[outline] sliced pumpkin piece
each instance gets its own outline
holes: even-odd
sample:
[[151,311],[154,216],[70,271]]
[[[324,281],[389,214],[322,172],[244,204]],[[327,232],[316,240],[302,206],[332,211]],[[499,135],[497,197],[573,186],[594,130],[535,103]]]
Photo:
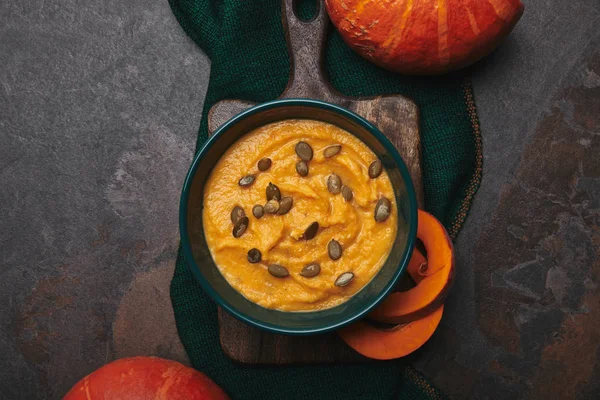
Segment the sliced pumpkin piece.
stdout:
[[384,301],[369,314],[369,318],[382,322],[400,324],[418,320],[430,314],[442,304],[446,297],[454,278],[454,255],[452,243],[444,227],[437,219],[427,212],[419,210],[418,217],[418,229],[417,236],[423,243],[427,252],[427,258],[426,263],[422,254],[415,248],[407,269],[411,277],[416,283],[415,287],[403,292],[396,292],[388,295]]
[[403,357],[413,352],[422,346],[433,334],[440,322],[443,312],[444,305],[442,305],[432,313],[422,318],[406,324],[400,325],[392,329],[379,329],[363,321],[360,321],[339,330],[338,333],[345,342],[356,351],[364,356],[375,359],[382,360],[388,360]]
[[421,253],[421,251],[415,248],[412,255],[406,270],[416,285],[425,277],[421,273],[422,271],[426,271],[428,267],[428,261],[426,257]]

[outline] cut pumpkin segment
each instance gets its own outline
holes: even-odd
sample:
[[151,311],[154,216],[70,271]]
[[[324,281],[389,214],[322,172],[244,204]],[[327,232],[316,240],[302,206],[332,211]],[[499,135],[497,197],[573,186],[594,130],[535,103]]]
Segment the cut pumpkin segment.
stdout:
[[386,297],[384,301],[369,314],[369,318],[380,322],[400,324],[418,320],[427,316],[442,305],[453,280],[454,272],[454,256],[452,243],[445,229],[437,219],[427,212],[419,210],[418,219],[418,231],[417,236],[423,243],[427,252],[427,260],[416,248],[406,270],[417,285],[407,291],[392,293]]
[[416,285],[418,284],[423,280],[424,276],[422,272],[427,270],[428,266],[428,261],[426,257],[421,253],[421,251],[415,248],[412,255],[406,270]]
[[360,321],[339,330],[338,333],[345,342],[356,351],[364,356],[375,359],[382,360],[388,360],[403,357],[413,352],[422,346],[433,334],[440,322],[443,312],[444,305],[441,305],[437,310],[421,319],[402,325],[392,329],[379,329],[370,325],[366,322]]

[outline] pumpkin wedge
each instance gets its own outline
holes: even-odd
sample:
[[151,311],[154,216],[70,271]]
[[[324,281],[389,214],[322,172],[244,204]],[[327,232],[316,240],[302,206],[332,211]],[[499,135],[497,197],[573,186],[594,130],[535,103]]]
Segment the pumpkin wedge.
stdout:
[[428,267],[428,261],[426,257],[421,253],[421,251],[415,248],[412,255],[406,270],[415,284],[419,284],[423,280],[425,276],[420,273],[422,271],[426,271]]
[[379,329],[363,321],[360,321],[339,330],[338,333],[343,340],[357,352],[367,357],[380,360],[386,360],[398,358],[405,356],[413,352],[422,346],[433,334],[440,322],[443,312],[444,305],[442,305],[432,313],[421,319],[390,329]]
[[445,229],[437,219],[427,212],[419,210],[418,219],[418,229],[417,236],[423,243],[427,252],[427,261],[419,251],[415,249],[407,270],[411,277],[417,285],[408,291],[392,293],[377,307],[369,314],[369,318],[380,322],[400,324],[417,320],[430,314],[442,304],[451,286],[454,275],[454,256],[452,243]]

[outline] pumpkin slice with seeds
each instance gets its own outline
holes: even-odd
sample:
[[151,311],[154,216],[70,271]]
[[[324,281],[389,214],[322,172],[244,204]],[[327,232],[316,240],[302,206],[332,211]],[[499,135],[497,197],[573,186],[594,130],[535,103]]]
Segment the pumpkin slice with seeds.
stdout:
[[437,219],[427,212],[419,210],[418,217],[418,229],[417,236],[423,243],[427,252],[427,261],[423,262],[424,258],[416,248],[407,269],[411,277],[417,285],[408,291],[391,293],[368,317],[381,322],[392,323],[406,323],[426,316],[439,307],[444,301],[453,281],[454,275],[454,257],[452,243],[445,229]]

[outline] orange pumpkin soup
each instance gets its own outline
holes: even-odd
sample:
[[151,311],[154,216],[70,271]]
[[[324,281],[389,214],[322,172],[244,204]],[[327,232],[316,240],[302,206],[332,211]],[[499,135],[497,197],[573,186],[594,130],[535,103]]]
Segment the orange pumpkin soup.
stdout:
[[385,262],[397,234],[397,213],[392,185],[386,172],[374,153],[355,136],[332,124],[310,120],[285,120],[260,127],[241,138],[218,161],[205,186],[203,220],[206,240],[216,265],[230,285],[251,301],[267,308],[289,311],[315,311],[339,305],[363,288],[377,273]]

